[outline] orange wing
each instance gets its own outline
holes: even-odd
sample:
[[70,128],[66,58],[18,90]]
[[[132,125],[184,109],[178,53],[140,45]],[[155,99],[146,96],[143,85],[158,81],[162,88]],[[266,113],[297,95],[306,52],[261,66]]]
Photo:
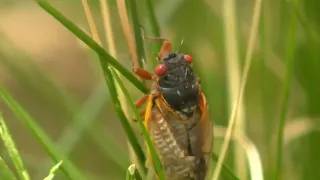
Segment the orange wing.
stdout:
[[213,147],[213,134],[214,136],[213,128],[213,124],[211,120],[210,119],[208,111],[208,106],[207,104],[205,95],[202,93],[201,94],[201,102],[200,106],[202,113],[202,134],[203,138],[202,151],[205,155],[207,166],[208,166],[211,159],[211,154]]

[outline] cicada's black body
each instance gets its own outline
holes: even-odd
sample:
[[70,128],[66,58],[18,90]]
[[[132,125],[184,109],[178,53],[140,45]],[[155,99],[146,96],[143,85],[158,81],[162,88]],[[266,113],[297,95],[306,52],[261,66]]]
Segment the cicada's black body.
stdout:
[[[205,96],[201,90],[201,85],[199,79],[194,73],[191,66],[192,58],[191,56],[176,52],[171,52],[171,43],[165,40],[161,49],[158,55],[159,63],[153,74],[141,68],[134,68],[135,74],[146,80],[153,80],[152,89],[150,94],[139,99],[136,103],[136,108],[147,102],[146,110],[141,112],[142,116],[144,113],[144,122],[153,144],[159,156],[165,175],[166,180],[204,180],[206,176],[209,164],[209,159],[212,149],[213,132],[211,122],[208,118],[206,100]],[[152,168],[153,166],[151,155],[148,152],[148,166]]]
[[[158,153],[167,179],[170,180],[204,180],[207,173],[208,162],[204,150],[204,145],[207,138],[210,139],[213,137],[207,137],[209,130],[204,128],[211,128],[205,126],[205,123],[210,123],[206,120],[201,120],[206,112],[204,106],[204,96],[201,91],[198,78],[194,73],[189,62],[186,61],[185,55],[178,53],[169,53],[164,55],[160,63],[166,67],[166,72],[160,76],[156,84],[156,88],[161,97],[154,99],[150,118],[148,121],[148,131]],[[210,146],[206,153],[210,153]]]
[[194,75],[193,71],[189,63],[185,59],[184,55],[179,53],[168,53],[164,58],[162,62],[167,68],[166,73],[162,75],[159,79],[158,84],[158,90],[159,90],[170,107],[181,114],[191,117],[195,110],[195,108],[198,104],[200,91],[198,82],[198,78]]

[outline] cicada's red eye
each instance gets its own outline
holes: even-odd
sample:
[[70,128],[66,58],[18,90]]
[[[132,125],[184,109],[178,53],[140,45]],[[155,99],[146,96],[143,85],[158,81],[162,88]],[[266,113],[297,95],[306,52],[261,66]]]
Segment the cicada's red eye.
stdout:
[[192,57],[189,55],[185,55],[184,57],[185,59],[188,63],[192,63]]
[[155,73],[156,75],[161,76],[167,71],[167,67],[163,64],[159,64],[155,69]]

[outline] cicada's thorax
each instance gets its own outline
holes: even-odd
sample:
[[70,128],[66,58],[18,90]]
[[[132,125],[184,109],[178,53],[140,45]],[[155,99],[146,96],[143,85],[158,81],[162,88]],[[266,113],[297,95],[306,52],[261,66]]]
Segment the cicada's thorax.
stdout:
[[197,78],[193,73],[192,69],[188,63],[183,58],[183,54],[170,53],[163,61],[167,68],[167,72],[159,78],[157,89],[162,96],[155,100],[155,104],[152,110],[152,117],[153,121],[149,123],[150,133],[152,139],[160,157],[167,179],[172,180],[203,180],[206,173],[206,166],[201,149],[202,139],[201,112],[199,104],[200,98],[200,86]]
[[166,73],[163,74],[158,81],[158,85],[157,89],[162,95],[167,104],[185,119],[191,117],[199,104],[200,90],[200,86],[197,78],[194,74],[192,69],[189,63],[185,61],[184,56],[178,53],[171,53],[164,57],[163,62],[167,69]]

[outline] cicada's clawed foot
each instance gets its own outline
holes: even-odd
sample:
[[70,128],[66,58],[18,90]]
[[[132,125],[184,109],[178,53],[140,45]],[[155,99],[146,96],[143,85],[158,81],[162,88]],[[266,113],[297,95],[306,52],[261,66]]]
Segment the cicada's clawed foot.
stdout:
[[[140,112],[139,115],[143,120],[142,116],[143,118],[144,116],[146,111],[144,110]],[[131,119],[135,122],[137,122],[138,121],[136,116],[135,116]]]

